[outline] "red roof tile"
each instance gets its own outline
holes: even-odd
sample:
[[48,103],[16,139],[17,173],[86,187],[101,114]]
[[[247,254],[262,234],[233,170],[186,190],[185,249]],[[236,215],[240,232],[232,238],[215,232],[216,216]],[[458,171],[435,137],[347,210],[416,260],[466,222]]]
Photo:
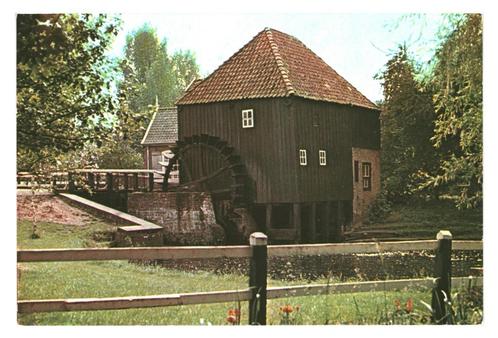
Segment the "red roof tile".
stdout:
[[252,98],[284,97],[293,95],[315,100],[347,104],[374,109],[379,108],[369,100],[354,87],[330,67],[324,61],[297,39],[289,35],[273,29],[266,28],[226,61],[208,77],[189,90],[177,101],[178,105],[214,102]]

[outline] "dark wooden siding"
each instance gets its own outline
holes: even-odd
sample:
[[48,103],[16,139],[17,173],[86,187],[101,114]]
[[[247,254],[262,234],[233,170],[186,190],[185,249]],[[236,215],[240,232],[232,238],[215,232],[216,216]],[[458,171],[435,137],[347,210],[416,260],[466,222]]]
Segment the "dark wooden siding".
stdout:
[[358,148],[371,149],[380,150],[380,125],[379,112],[377,111],[360,108],[350,108],[354,111],[352,112],[353,122],[353,147]]
[[[352,164],[352,147],[380,149],[380,136],[378,112],[350,106],[292,97],[293,98],[256,99],[192,105],[182,105],[178,107],[179,138],[203,133],[220,137],[236,149],[246,166],[256,193],[254,203],[287,203],[344,200],[352,200],[353,169]],[[242,109],[254,109],[254,128],[242,128]],[[307,149],[308,166],[299,166],[299,149]],[[318,153],[322,149],[327,151],[327,166],[320,166]]]
[[[294,98],[294,109],[296,114],[297,142],[295,153],[295,162],[298,167],[298,180],[299,202],[314,201],[352,200],[352,172],[351,155],[352,125],[351,107],[330,103]],[[307,166],[299,166],[298,157],[298,149],[307,149],[308,161]],[[319,150],[326,150],[327,166],[319,166]]]
[[[246,166],[256,194],[254,202],[259,203],[279,203],[294,202],[298,200],[295,155],[295,130],[288,99],[255,99],[195,105],[184,105],[178,107],[179,139],[196,134],[207,134],[220,137],[236,149]],[[242,128],[242,116],[240,112],[244,109],[254,109],[254,128]]]

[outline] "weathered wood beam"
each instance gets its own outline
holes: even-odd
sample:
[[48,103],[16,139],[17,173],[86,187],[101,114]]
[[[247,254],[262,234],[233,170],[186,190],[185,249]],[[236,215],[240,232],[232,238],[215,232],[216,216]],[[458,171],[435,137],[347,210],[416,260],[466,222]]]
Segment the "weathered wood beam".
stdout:
[[[150,259],[204,258],[227,257],[249,257],[251,253],[249,246],[200,246],[198,247],[145,247],[123,248],[91,248],[69,249],[34,249],[17,251],[17,262],[58,261],[107,260]],[[402,251],[434,250],[437,245],[437,240],[425,240],[423,241],[408,241],[349,243],[321,244],[287,245],[268,245],[268,253],[269,257],[278,257],[317,255],[351,254],[360,253],[376,253]],[[453,241],[453,250],[483,250],[483,241]],[[277,231],[290,229],[273,229]]]
[[[250,289],[180,294],[101,298],[65,299],[33,300],[18,300],[18,313],[50,312],[63,311],[106,310],[186,305],[247,301],[251,299],[252,293]],[[432,288],[434,284],[434,278],[422,278],[418,279],[378,281],[307,285],[276,287],[267,288],[267,299],[273,299],[304,296],[364,292],[380,292],[410,288],[421,287]],[[477,287],[483,287],[483,277],[452,277],[452,284],[457,288],[467,287],[469,283]]]
[[[268,288],[267,293],[267,299],[318,295],[364,292],[379,292],[397,290],[401,290],[407,288],[418,288],[423,287],[428,288],[432,288],[435,282],[435,278],[422,278],[418,279],[410,279],[360,282],[341,283],[304,285]],[[461,287],[468,287],[468,283],[471,282],[473,286],[479,287],[483,285],[483,277],[454,277],[451,282]]]
[[301,204],[297,203],[294,203],[293,206],[293,218],[292,216],[293,222],[293,227],[296,231],[296,236],[295,240],[297,244],[301,242],[301,225],[302,227],[301,220]]
[[307,233],[308,235],[308,240],[312,243],[316,242],[316,204],[314,201],[310,206],[310,210],[309,217]]
[[243,301],[248,301],[251,296],[251,289],[240,290],[204,292],[181,294],[142,296],[101,298],[65,299],[41,300],[24,300],[18,301],[18,313],[50,312],[71,311],[106,310],[158,307],[171,306],[216,303]]
[[323,217],[321,231],[322,242],[329,242],[330,238],[331,218],[331,202],[325,202],[324,204]]
[[266,204],[266,218],[265,223],[266,227],[266,231],[270,231],[272,228],[273,217],[272,212],[273,212],[273,208],[272,204]]
[[17,251],[17,262],[64,261],[108,260],[127,260],[131,259],[135,260],[162,259],[184,259],[228,257],[250,257],[251,251],[249,246],[201,246],[197,247],[144,247],[122,248],[100,248],[78,249],[51,249],[41,250],[37,249],[29,250],[21,250]]

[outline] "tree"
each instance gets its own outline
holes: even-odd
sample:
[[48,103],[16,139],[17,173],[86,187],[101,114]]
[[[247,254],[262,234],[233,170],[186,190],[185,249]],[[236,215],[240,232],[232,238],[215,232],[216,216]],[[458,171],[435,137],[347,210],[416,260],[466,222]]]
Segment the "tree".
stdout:
[[174,75],[175,81],[174,100],[178,99],[183,93],[186,88],[191,82],[199,77],[199,68],[196,62],[195,56],[190,50],[184,51],[181,50],[174,53],[172,57],[172,64]]
[[105,54],[118,30],[120,23],[117,18],[110,18],[105,15],[81,15],[73,14],[51,15],[29,15],[17,15],[17,128],[18,170],[34,170],[36,165],[42,161],[53,162],[57,156],[69,151],[80,149],[89,142],[100,144],[112,127],[112,117],[117,115],[116,102],[112,94],[112,79],[116,68]]
[[175,102],[183,93],[186,87],[191,81],[199,76],[199,68],[196,63],[194,54],[189,51],[179,51],[170,56],[168,55],[166,39],[160,41],[155,29],[145,23],[142,27],[128,35],[125,50],[125,59],[122,64],[127,66],[122,68],[124,78],[123,82],[131,89],[123,89],[130,110],[142,117],[141,123],[134,125],[134,129],[129,127],[129,141],[131,146],[139,150],[142,137],[156,107],[156,103],[160,106],[173,106]]
[[434,111],[432,106],[431,95],[415,80],[416,70],[408,56],[406,46],[400,46],[397,51],[387,63],[385,69],[378,77],[382,82],[384,93],[384,101],[382,105],[381,120],[381,134],[382,150],[381,155],[382,169],[382,185],[387,198],[392,202],[400,202],[412,196],[419,183],[418,175],[420,171],[427,172],[433,170],[436,162],[435,152],[432,146],[430,139],[433,134],[433,127]]
[[454,28],[445,39],[437,51],[433,75],[430,84],[434,93],[433,99],[436,111],[436,117],[433,141],[440,155],[440,163],[439,170],[434,174],[427,174],[426,186],[439,187],[444,187],[446,191],[446,198],[454,200],[458,208],[469,208],[478,206],[482,201],[482,51],[482,20],[480,14],[470,14],[458,18],[454,23]]
[[[136,83],[139,88],[139,94],[133,97],[129,102],[130,108],[135,111],[147,112],[148,106],[156,104],[156,98],[160,106],[172,106],[176,100],[180,97],[188,84],[193,80],[199,76],[199,68],[196,62],[194,54],[190,51],[177,51],[171,57],[168,53],[167,48],[167,42],[164,38],[161,42],[155,29],[145,23],[142,27],[128,35],[125,50],[125,58],[131,66],[136,74],[135,79]],[[125,77],[129,76],[131,72],[123,71]]]

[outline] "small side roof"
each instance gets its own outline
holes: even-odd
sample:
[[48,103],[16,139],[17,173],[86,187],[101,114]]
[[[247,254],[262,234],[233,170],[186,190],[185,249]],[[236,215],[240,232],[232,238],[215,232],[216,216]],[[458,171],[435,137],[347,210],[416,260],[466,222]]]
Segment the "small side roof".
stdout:
[[141,144],[144,145],[167,144],[171,144],[176,142],[178,138],[178,126],[177,107],[160,107],[153,117],[148,127]]

